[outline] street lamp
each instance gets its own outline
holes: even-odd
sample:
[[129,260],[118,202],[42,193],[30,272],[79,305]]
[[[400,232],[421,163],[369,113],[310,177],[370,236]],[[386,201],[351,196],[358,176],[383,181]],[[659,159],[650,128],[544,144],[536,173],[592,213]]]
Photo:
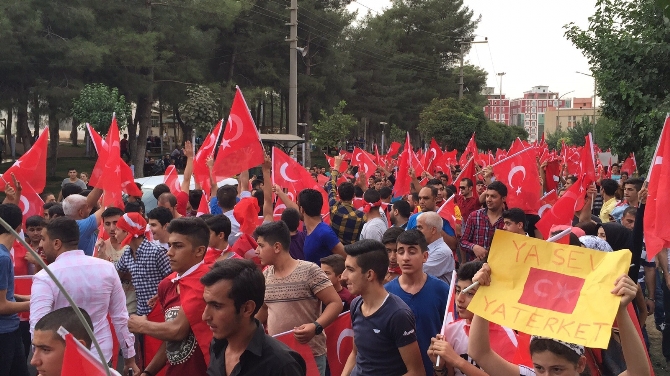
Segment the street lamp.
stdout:
[[557,113],[557,130],[559,126],[560,128],[560,114],[561,102],[561,98],[562,98],[566,95],[574,92],[576,90],[573,90],[568,92],[563,94],[564,95],[559,96],[558,100]]
[[381,127],[382,127],[381,141],[382,153],[385,149],[385,135],[384,130],[385,132],[385,126],[389,123],[385,122],[380,122]]
[[459,91],[459,95],[458,100],[462,99],[463,95],[464,85],[464,73],[463,69],[464,59],[464,49],[466,45],[478,43],[488,43],[486,36],[483,41],[474,41],[474,38],[469,38],[466,40],[460,41],[460,72]]
[[593,107],[593,136],[595,139],[595,133],[596,113],[596,105],[597,87],[597,83],[596,79],[593,75],[577,71],[576,72],[577,74],[586,75],[584,76],[592,77],[594,80],[594,86]]

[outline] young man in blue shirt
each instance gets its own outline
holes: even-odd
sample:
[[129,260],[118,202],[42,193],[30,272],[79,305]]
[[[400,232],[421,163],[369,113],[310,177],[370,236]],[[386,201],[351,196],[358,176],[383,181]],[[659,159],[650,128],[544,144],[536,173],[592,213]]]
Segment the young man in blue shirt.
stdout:
[[384,245],[376,240],[366,239],[346,246],[347,257],[342,278],[346,280],[348,288],[352,294],[361,295],[353,300],[350,312],[354,337],[354,347],[345,365],[342,375],[358,376],[363,375],[377,375],[394,376],[407,375],[414,376],[426,374],[418,344],[414,316],[409,307],[397,296],[386,291],[382,284],[388,268],[389,260]]
[[426,237],[418,230],[407,230],[399,235],[397,239],[397,260],[402,272],[400,276],[385,285],[387,291],[398,296],[409,306],[413,313],[416,321],[416,334],[425,370],[427,375],[432,375],[433,369],[433,364],[427,353],[432,338],[435,334],[440,332],[444,317],[449,291],[449,285],[443,281],[425,273],[422,268],[428,257],[428,251]]
[[[0,225],[0,376],[27,376],[28,372],[25,352],[19,328],[19,318],[17,313],[30,310],[29,297],[15,296],[14,291],[14,268],[10,251],[16,238]],[[22,210],[14,204],[1,204],[0,209],[0,217],[18,232],[22,225]]]
[[314,189],[304,189],[298,195],[298,202],[299,210],[307,231],[303,249],[305,260],[320,265],[320,259],[328,256],[332,254],[339,254],[345,258],[344,247],[336,234],[330,226],[322,222],[321,215],[321,209],[323,205],[323,198],[320,192]]

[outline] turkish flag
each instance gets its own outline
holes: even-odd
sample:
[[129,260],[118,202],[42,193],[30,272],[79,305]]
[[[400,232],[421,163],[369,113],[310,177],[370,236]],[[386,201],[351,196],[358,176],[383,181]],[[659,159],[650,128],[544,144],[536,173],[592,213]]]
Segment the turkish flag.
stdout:
[[424,166],[426,171],[433,171],[436,166],[436,162],[442,158],[443,152],[441,148],[434,138],[431,138],[430,146],[426,154],[427,156],[426,164]]
[[476,172],[475,166],[474,157],[471,157],[462,167],[461,173],[455,179],[453,184],[458,187],[462,179],[467,178],[472,179],[473,183],[476,182],[475,176]]
[[[319,376],[320,374],[310,347],[306,344],[302,344],[298,342],[292,330],[288,332],[283,333],[273,336],[278,340],[284,343],[290,348],[300,354],[300,356],[304,359],[306,366],[307,371],[305,376]],[[338,373],[334,373],[335,375]],[[346,358],[345,361],[346,364]]]
[[494,169],[497,180],[503,182],[508,187],[507,204],[510,208],[519,208],[528,214],[536,214],[535,204],[540,200],[542,188],[537,167],[534,148],[526,148],[496,163]]
[[211,189],[211,184],[209,175],[209,169],[206,162],[209,156],[213,156],[214,151],[221,132],[223,120],[220,120],[214,128],[205,139],[202,145],[194,157],[193,166],[193,175],[196,181],[205,193],[209,196],[212,194]]
[[[424,166],[418,154],[410,150],[410,166],[413,170],[414,168],[415,175],[417,178],[421,176],[425,172]],[[421,152],[420,149],[419,152]]]
[[581,177],[578,177],[578,181],[571,185],[562,197],[558,199],[554,205],[548,210],[544,210],[542,214],[541,219],[537,222],[536,227],[541,232],[545,239],[549,238],[550,234],[550,230],[553,225],[571,225],[576,210],[580,210],[576,206],[581,195],[583,202],[583,193],[580,192],[581,185]]
[[367,178],[375,173],[377,167],[373,160],[366,152],[359,148],[355,146],[352,156],[352,160],[351,162],[352,166],[355,166],[359,167],[359,172],[363,172]]
[[234,176],[241,172],[262,164],[264,160],[264,154],[261,139],[248,107],[238,86],[236,93],[225,128],[215,161],[214,168],[214,175],[217,180]]
[[512,155],[519,152],[523,151],[525,148],[525,146],[519,138],[517,137],[513,142],[507,154],[508,155]]
[[552,190],[543,195],[539,200],[536,205],[536,210],[539,216],[542,217],[544,213],[544,211],[552,207],[557,202],[558,198],[556,190]]
[[31,216],[37,215],[38,216],[42,216],[43,212],[43,207],[44,203],[38,193],[32,188],[30,184],[26,182],[21,184],[22,188],[21,196],[20,198],[19,207],[22,211],[23,217],[23,224],[25,228],[26,219]]
[[178,175],[175,165],[169,165],[166,169],[164,174],[163,183],[169,187],[171,193],[176,196],[181,190],[181,183],[179,182]]
[[[33,282],[33,275],[15,275],[14,280],[14,293],[21,295],[30,295]],[[29,320],[30,315],[30,311],[18,312],[18,317],[24,320]],[[16,243],[13,248],[17,249],[16,248]]]
[[622,163],[620,170],[622,172],[627,172],[631,177],[637,169],[637,166],[635,157],[634,153],[630,153],[629,157]]
[[353,348],[353,341],[354,333],[352,327],[350,311],[339,314],[337,319],[324,329],[326,336],[327,357],[331,375],[341,375],[348,358]]
[[276,147],[273,147],[272,152],[272,161],[273,165],[272,172],[272,180],[274,184],[278,184],[281,188],[287,188],[297,194],[304,189],[315,189],[319,186],[314,180],[309,172],[292,158]]
[[455,289],[457,278],[457,272],[455,269],[452,273],[450,288],[449,290],[447,303],[445,309],[445,313],[440,333],[445,335],[445,330],[447,325],[448,325],[456,320],[456,303],[455,305],[456,298]]
[[477,160],[478,150],[475,140],[475,133],[473,133],[466,147],[466,148],[460,158],[459,163],[462,168],[471,156],[476,160]]
[[582,186],[586,189],[594,182],[597,180],[596,167],[595,160],[596,162],[596,155],[594,150],[594,146],[591,133],[589,133],[585,138],[585,145],[581,151],[580,160],[580,174],[583,178],[582,182]]
[[[348,168],[349,167],[348,163],[344,160],[342,160],[340,164],[340,167],[338,171],[341,174],[345,172]],[[327,161],[330,167],[333,168],[335,167],[335,160],[333,157],[329,156],[326,154],[324,154]]]
[[[107,376],[105,367],[97,355],[95,355],[80,342],[75,339],[72,334],[68,333],[63,329],[58,330],[65,339],[65,350],[63,355],[63,359],[61,371],[61,375],[99,376]],[[119,375],[114,369],[110,369],[112,375]]]
[[551,271],[543,270],[531,267],[527,278],[525,282],[523,292],[519,300],[519,303],[535,307],[568,314],[572,313],[576,307],[585,279],[567,275]]
[[5,171],[6,177],[0,180],[0,190],[4,191],[6,184],[11,181],[11,174],[13,173],[18,181],[22,183],[29,183],[39,194],[44,190],[46,183],[46,162],[48,146],[48,129],[45,129],[31,148],[26,151],[10,168]]
[[399,142],[395,141],[391,143],[389,149],[387,153],[387,157],[391,157],[398,153],[400,149],[401,145]]
[[558,183],[560,179],[561,168],[559,160],[548,161],[545,168],[545,172],[546,186],[548,191],[554,190],[558,188]]
[[456,223],[455,210],[454,197],[457,195],[453,195],[447,199],[440,207],[437,212],[443,219],[448,221],[452,229],[456,229]]
[[400,155],[398,159],[398,168],[397,172],[396,181],[393,187],[394,192],[396,196],[402,196],[410,194],[411,191],[410,186],[411,182],[411,178],[409,173],[411,153],[412,155],[413,153],[411,149],[409,133],[407,133],[405,142],[404,151]]
[[211,214],[208,201],[208,195],[204,192],[203,192],[197,211],[196,217],[198,217],[204,214]]
[[670,232],[663,226],[670,222],[670,195],[667,193],[670,188],[670,116],[665,121],[658,144],[651,163],[650,171],[648,175],[648,195],[645,209],[643,227],[648,260],[653,260],[656,254],[660,252],[662,248],[670,247]]
[[242,233],[241,235],[230,249],[232,251],[244,259],[251,260],[259,266],[261,265],[260,260],[255,252],[258,246],[257,242],[248,234]]
[[[144,341],[144,367],[154,358],[161,346],[163,342],[155,338],[145,334]],[[152,310],[147,316],[147,320],[153,322],[164,322],[164,314],[163,309],[160,302],[156,301],[156,303],[152,309]],[[164,376],[166,373],[166,368],[164,368],[155,376]],[[142,365],[138,364],[142,369]]]

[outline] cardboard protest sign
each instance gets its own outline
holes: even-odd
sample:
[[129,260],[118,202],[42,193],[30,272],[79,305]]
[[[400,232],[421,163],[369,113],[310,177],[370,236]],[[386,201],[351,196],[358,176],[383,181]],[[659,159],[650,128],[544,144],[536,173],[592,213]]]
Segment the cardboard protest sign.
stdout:
[[490,321],[525,333],[549,337],[594,348],[606,348],[610,339],[611,329],[621,298],[611,294],[616,278],[628,271],[632,254],[628,250],[606,253],[579,247],[549,242],[496,229],[488,259],[492,271],[491,286],[481,286],[467,309]]

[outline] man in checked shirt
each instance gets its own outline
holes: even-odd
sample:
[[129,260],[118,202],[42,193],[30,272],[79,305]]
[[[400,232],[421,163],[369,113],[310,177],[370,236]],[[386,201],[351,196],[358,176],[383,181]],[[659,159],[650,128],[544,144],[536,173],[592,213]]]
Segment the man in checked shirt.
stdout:
[[506,198],[508,191],[507,187],[500,181],[494,181],[486,188],[486,207],[475,211],[470,214],[465,223],[463,233],[460,242],[461,249],[466,252],[466,257],[467,261],[471,261],[475,259],[482,260],[486,260],[492,241],[495,230],[504,228],[504,221],[502,214],[506,205]]
[[[336,192],[336,184],[339,174],[339,169],[343,160],[342,156],[336,156],[334,160],[334,166],[331,172],[331,177],[326,186],[328,193],[330,212],[331,227],[335,232],[343,245],[351,244],[358,240],[364,224],[364,213],[354,208],[352,202],[354,195],[354,185],[349,182],[345,182],[339,185]],[[339,193],[339,201],[336,199]]]

